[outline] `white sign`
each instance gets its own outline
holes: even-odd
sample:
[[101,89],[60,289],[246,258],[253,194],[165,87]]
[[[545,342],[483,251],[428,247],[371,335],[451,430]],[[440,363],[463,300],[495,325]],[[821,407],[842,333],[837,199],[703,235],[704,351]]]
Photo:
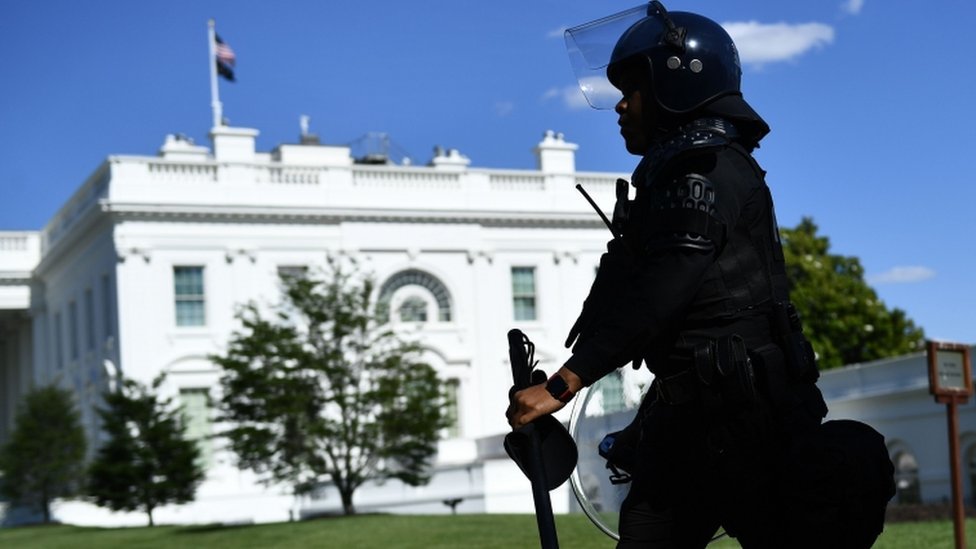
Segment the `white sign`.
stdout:
[[964,352],[941,349],[936,351],[936,370],[938,381],[938,387],[942,389],[959,390],[967,390],[967,385],[965,377],[964,358]]

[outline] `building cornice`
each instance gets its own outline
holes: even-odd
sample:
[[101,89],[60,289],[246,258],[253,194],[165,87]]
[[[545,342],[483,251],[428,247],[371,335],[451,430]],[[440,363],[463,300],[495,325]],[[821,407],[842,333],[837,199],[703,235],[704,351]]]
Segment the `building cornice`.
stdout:
[[65,227],[55,233],[48,233],[48,238],[41,258],[34,270],[35,274],[42,276],[51,264],[63,259],[63,254],[83,238],[101,221],[105,218],[100,209],[89,204],[89,206],[76,213]]
[[0,271],[0,285],[8,286],[9,285],[22,285],[30,283],[31,279],[31,272],[27,271]]
[[541,227],[589,229],[603,227],[602,223],[596,215],[583,212],[543,212],[465,211],[339,207],[335,208],[320,207],[259,206],[241,205],[124,203],[103,201],[100,209],[118,221],[142,220],[147,221],[194,221],[228,223],[269,223],[336,224],[347,222],[411,223],[442,223],[446,224],[473,223],[488,226],[513,227]]

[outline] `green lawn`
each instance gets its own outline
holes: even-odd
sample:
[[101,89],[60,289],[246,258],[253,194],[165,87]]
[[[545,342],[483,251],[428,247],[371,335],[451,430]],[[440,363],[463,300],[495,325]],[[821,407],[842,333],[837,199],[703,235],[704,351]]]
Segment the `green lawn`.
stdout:
[[[64,526],[38,526],[0,529],[0,548],[99,548],[160,548],[191,549],[215,547],[226,548],[334,548],[378,549],[483,548],[530,548],[539,546],[534,517],[530,515],[478,515],[432,516],[370,515],[268,525],[134,528],[107,529]],[[890,524],[875,546],[879,549],[949,549],[953,548],[952,523],[948,521]],[[561,549],[612,548],[613,542],[601,533],[582,515],[559,515],[557,519]],[[976,519],[967,522],[967,541],[976,542]],[[716,549],[740,547],[732,540],[724,539],[709,546]]]

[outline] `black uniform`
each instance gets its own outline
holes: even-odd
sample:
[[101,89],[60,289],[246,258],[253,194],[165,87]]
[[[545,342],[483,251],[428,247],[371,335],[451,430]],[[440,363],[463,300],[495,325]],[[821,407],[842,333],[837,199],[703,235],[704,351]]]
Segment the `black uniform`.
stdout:
[[788,320],[784,265],[770,196],[763,173],[739,139],[735,126],[720,118],[702,118],[658,141],[633,172],[634,200],[628,200],[620,188],[613,224],[623,235],[610,243],[582,312],[569,337],[577,340],[567,366],[588,385],[628,362],[645,362],[656,376],[631,432],[629,468],[634,483],[621,511],[620,547],[703,547],[721,524],[747,547],[786,547],[778,542],[787,534],[774,528],[779,509],[774,472],[792,434],[817,426],[827,411],[817,387],[812,355],[796,323]]

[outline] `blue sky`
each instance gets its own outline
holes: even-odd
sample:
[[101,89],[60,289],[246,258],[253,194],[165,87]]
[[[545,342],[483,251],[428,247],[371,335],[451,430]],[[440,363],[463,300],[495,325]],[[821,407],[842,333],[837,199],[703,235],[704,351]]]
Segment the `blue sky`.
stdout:
[[[623,150],[613,114],[581,107],[561,35],[564,28],[634,6],[634,0],[354,1],[284,1],[174,0],[163,2],[44,0],[4,0],[0,10],[0,230],[39,230],[86,177],[110,154],[154,155],[168,133],[183,133],[206,145],[211,120],[206,20],[215,17],[219,34],[236,51],[238,83],[221,82],[221,100],[231,125],[258,128],[260,150],[298,140],[300,115],[311,116],[311,130],[328,143],[350,143],[368,132],[385,132],[417,163],[427,162],[435,145],[458,149],[480,167],[533,168],[532,148],[549,128],[578,144],[578,170],[630,172],[636,160]],[[860,256],[868,278],[888,306],[902,308],[935,339],[976,342],[976,292],[973,287],[976,187],[970,167],[976,146],[976,68],[972,35],[974,3],[950,0],[934,3],[869,0],[778,1],[672,0],[668,9],[698,11],[722,23],[735,37],[744,61],[744,95],[774,128],[756,155],[768,173],[781,225],[790,227],[809,215],[831,241],[833,253]]]

